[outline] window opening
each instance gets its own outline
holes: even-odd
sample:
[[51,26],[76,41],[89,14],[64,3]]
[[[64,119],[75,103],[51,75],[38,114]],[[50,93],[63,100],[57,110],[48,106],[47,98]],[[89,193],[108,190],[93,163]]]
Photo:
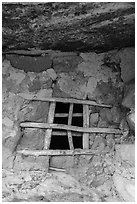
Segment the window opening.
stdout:
[[68,103],[56,102],[55,114],[56,113],[68,113],[69,112],[69,108],[70,104]]
[[[51,140],[50,149],[70,149],[69,144],[67,131],[55,130],[52,131],[52,136]],[[54,120],[54,123],[59,124],[68,124],[68,120],[70,104],[68,103],[63,103],[57,102],[56,104]],[[71,125],[76,126],[83,127],[83,116],[82,118],[83,110],[83,106],[80,104],[74,104],[73,109],[72,120]],[[81,132],[81,136],[73,136],[74,132],[72,132],[72,139],[74,147],[74,149],[77,148],[82,148],[82,134]],[[77,113],[81,113],[82,114],[77,114]]]
[[69,149],[69,144],[67,135],[65,136],[52,136],[51,139],[50,148],[48,149],[53,149],[53,150],[57,149],[60,150],[64,150],[68,149],[69,151],[70,147]]

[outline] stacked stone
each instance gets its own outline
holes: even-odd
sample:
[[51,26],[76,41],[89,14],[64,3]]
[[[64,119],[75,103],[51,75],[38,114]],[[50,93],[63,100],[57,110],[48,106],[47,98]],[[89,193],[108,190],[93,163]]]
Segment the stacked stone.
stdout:
[[[38,50],[34,51],[30,51],[29,55],[25,55],[25,51],[14,52],[14,54],[7,54],[3,62],[2,77],[3,75],[3,87],[2,91],[3,105],[3,142],[4,146],[3,150],[4,160],[6,165],[8,164],[7,160],[7,151],[11,149],[8,155],[12,154],[17,146],[18,140],[20,137],[19,132],[20,134],[19,123],[22,121],[27,121],[46,122],[49,106],[49,102],[29,102],[30,99],[42,97],[58,97],[84,99],[94,100],[99,103],[106,104],[110,104],[117,107],[122,102],[123,84],[119,76],[119,71],[113,70],[111,65],[116,65],[114,67],[123,66],[122,61],[123,63],[125,55],[119,54],[121,60],[114,63],[107,64],[105,60],[107,53],[98,54],[94,53],[64,53],[57,51],[47,51],[36,54]],[[120,112],[117,108],[110,111],[108,110],[94,110],[91,114],[90,120],[91,126],[104,127],[117,126],[119,122],[117,118],[117,112]],[[21,141],[19,148],[42,149],[43,147],[44,131],[36,130],[37,129],[30,130],[26,129],[25,135]],[[126,69],[130,71],[130,57],[127,63],[123,65],[129,67]],[[90,146],[92,147],[94,141],[92,141],[94,137],[92,136],[90,140]],[[106,141],[107,136],[103,136]],[[115,52],[118,56],[119,51]],[[133,54],[129,51],[129,55]],[[114,53],[111,58],[113,60]],[[116,116],[116,119],[112,118]]]

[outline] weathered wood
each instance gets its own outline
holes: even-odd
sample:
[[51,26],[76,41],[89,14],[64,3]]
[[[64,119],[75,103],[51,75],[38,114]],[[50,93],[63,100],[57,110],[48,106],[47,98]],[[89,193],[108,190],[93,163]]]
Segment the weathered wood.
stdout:
[[[48,117],[48,123],[50,124],[51,123],[52,124],[54,120],[54,116],[56,104],[57,103],[54,102],[50,103],[50,105]],[[50,129],[47,129],[46,132],[45,138],[44,149],[49,149],[50,144],[51,140],[52,130],[49,126]]]
[[[89,106],[87,105],[83,105],[83,127],[86,127],[84,128],[89,127]],[[83,149],[89,149],[89,133],[83,133]]]
[[49,129],[47,128],[56,129],[65,130],[69,130],[77,132],[98,133],[107,133],[122,134],[121,130],[117,129],[105,128],[90,128],[84,127],[72,126],[61,124],[56,124],[44,123],[28,122],[22,122],[24,123],[20,123],[20,127],[29,128],[29,127],[32,128],[36,128]]
[[[73,104],[74,103],[70,104],[69,112],[68,121],[68,125],[71,125],[72,121],[73,108]],[[74,149],[73,142],[72,135],[70,130],[66,131],[68,132],[68,138],[70,149],[74,150],[72,149]]]
[[49,170],[55,171],[59,171],[64,172],[67,170],[63,169],[62,169],[54,167],[49,167]]
[[71,150],[24,150],[26,149],[17,151],[17,153],[22,154],[28,156],[37,156],[35,157],[42,156],[61,156],[76,155],[88,155],[97,154],[101,151],[95,150],[90,150],[92,149],[88,150],[79,149]]
[[111,108],[112,106],[113,105],[99,104],[94,101],[87,100],[83,100],[71,98],[53,98],[43,97],[45,98],[41,97],[36,97],[36,99],[34,95],[31,99],[30,96],[24,95],[23,96],[19,94],[17,95],[19,95],[23,97],[23,98],[27,100],[38,101],[42,101],[55,102],[70,103],[80,104],[84,104],[94,106],[104,107]]
[[[56,113],[54,117],[62,117],[60,118],[64,117],[68,117],[69,114],[67,113]],[[74,113],[73,112],[72,117],[82,117],[83,115],[83,113]]]
[[[67,136],[67,131],[55,131],[53,128],[52,132],[52,136]],[[71,131],[72,136],[78,137],[76,136],[81,137],[82,135],[82,133],[80,132],[75,132]]]

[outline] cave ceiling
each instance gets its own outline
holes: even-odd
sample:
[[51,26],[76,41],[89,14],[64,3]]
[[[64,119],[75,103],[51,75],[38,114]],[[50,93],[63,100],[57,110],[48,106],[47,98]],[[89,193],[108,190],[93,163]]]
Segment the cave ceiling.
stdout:
[[3,3],[2,8],[2,44],[3,52],[11,52],[14,50],[28,50],[32,49],[51,50],[58,50],[66,52],[73,51],[81,52],[94,51],[98,53],[114,49],[119,49],[123,47],[135,46],[135,2],[61,2],[41,3],[37,3]]

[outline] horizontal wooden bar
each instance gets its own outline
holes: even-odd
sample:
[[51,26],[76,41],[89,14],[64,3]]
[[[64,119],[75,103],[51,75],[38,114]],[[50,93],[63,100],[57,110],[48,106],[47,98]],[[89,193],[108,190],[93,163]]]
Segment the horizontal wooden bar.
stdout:
[[112,134],[110,133],[118,134],[122,134],[121,130],[117,129],[105,128],[95,128],[81,127],[68,125],[60,124],[56,124],[44,123],[28,122],[22,122],[24,123],[20,123],[20,127],[29,128],[36,128],[49,129],[49,128],[53,129],[68,130],[77,132],[92,133],[105,133]]
[[[56,113],[54,117],[68,117],[69,114],[67,113]],[[72,117],[82,117],[83,115],[83,113],[73,113]]]
[[[53,136],[67,136],[67,132],[65,131],[55,131],[53,128],[52,135]],[[79,136],[77,137],[84,135],[82,133],[78,132],[73,132],[72,130],[72,136]]]
[[73,150],[21,150],[17,151],[17,153],[22,154],[26,156],[45,156],[43,155],[48,156],[46,155],[51,156],[49,155],[54,156],[61,156],[76,155],[90,155],[99,153],[101,151],[95,150],[90,150],[92,149],[88,150],[78,149],[79,150],[75,149]]
[[42,101],[55,102],[70,103],[81,104],[85,104],[95,106],[97,106],[110,108],[113,106],[104,104],[99,104],[94,101],[86,100],[79,99],[69,98],[55,98],[43,97],[45,98],[41,97],[36,97],[35,95],[31,97],[26,95],[18,94],[21,96],[25,99],[35,101]]
[[49,170],[55,171],[59,171],[64,172],[67,170],[63,169],[54,167],[49,167]]

